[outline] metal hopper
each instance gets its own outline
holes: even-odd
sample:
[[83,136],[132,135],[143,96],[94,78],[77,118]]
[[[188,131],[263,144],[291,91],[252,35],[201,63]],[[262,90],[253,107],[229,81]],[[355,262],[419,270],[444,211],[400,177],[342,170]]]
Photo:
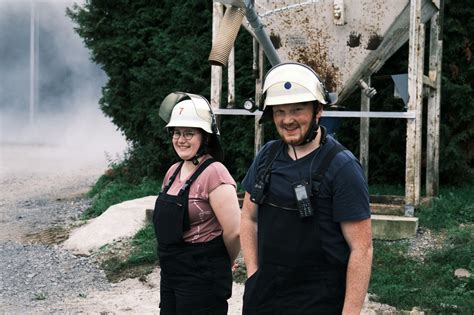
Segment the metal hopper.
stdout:
[[[336,92],[340,102],[348,96],[357,86],[360,79],[378,71],[388,58],[392,56],[409,38],[409,24],[410,0],[356,0],[352,1],[342,0],[326,0],[324,1],[255,1],[255,7],[282,61],[292,60],[306,63],[315,69],[323,78],[329,91]],[[424,0],[422,4],[422,23],[428,21],[437,11],[436,6],[430,0]]]

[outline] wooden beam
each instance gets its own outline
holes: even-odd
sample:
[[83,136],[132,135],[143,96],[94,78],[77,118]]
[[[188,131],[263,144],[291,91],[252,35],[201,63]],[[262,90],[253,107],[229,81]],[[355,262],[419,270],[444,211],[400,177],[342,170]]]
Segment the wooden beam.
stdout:
[[420,201],[421,169],[421,153],[422,143],[421,135],[422,131],[423,79],[424,43],[424,26],[421,22],[421,0],[410,0],[409,51],[408,82],[409,101],[408,102],[408,111],[414,111],[416,115],[415,120],[407,120],[406,162],[405,193],[405,216],[414,216],[414,209],[418,206]]
[[233,47],[230,52],[227,70],[228,70],[227,79],[228,96],[227,103],[227,108],[235,108],[235,48]]
[[435,88],[431,90],[428,98],[427,129],[426,177],[426,193],[427,197],[432,197],[438,195],[439,191],[439,168],[440,114],[441,92],[441,80],[442,50],[443,46],[442,35],[442,20],[443,8],[441,7],[439,12],[432,17],[430,27],[429,76],[431,80],[435,83]]
[[[369,130],[370,124],[369,117],[360,117],[360,148],[359,159],[363,167],[366,178],[368,179],[369,159],[369,134],[370,136]],[[361,112],[370,112],[370,98],[363,93],[361,93]],[[371,81],[370,75],[363,79],[370,87]]]
[[[262,96],[262,92],[264,60],[264,53],[263,49],[259,44],[256,38],[253,38],[253,72],[255,76],[255,100],[256,104],[259,104]],[[255,120],[254,124],[255,128],[254,153],[257,154],[263,144],[264,135],[264,131],[263,126],[258,122],[261,116],[255,116]]]

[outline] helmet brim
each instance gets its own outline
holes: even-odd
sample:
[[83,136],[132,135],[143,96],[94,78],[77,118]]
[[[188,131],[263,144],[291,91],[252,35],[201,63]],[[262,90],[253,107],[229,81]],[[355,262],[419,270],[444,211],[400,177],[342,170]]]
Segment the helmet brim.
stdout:
[[317,101],[322,104],[326,104],[327,103],[323,95],[316,96],[305,89],[301,89],[297,96],[298,97],[289,97],[287,92],[279,90],[276,92],[270,90],[266,95],[264,102],[264,107],[275,105],[291,104],[308,102],[313,101]]
[[175,123],[169,123],[165,126],[166,128],[181,127],[198,128],[202,129],[206,132],[210,134],[212,134],[213,133],[211,129],[200,121],[190,120],[181,120]]
[[273,114],[271,109],[270,106],[266,106],[262,113],[262,114],[258,122],[260,124],[265,123],[263,122],[268,121],[272,119]]
[[[273,115],[271,108],[271,106],[277,105],[281,105],[282,99],[279,97],[286,97],[284,96],[272,96],[274,97],[266,96],[268,97],[263,96],[265,97],[264,104],[264,109],[262,115],[259,120],[259,124],[261,124],[266,121],[271,120]],[[328,101],[327,103],[323,103],[319,102],[321,104],[325,107],[336,104],[338,99],[337,94],[338,93],[328,93]],[[312,98],[312,94],[308,93],[307,98],[309,99],[306,101],[313,101]],[[300,98],[303,99],[305,98]]]

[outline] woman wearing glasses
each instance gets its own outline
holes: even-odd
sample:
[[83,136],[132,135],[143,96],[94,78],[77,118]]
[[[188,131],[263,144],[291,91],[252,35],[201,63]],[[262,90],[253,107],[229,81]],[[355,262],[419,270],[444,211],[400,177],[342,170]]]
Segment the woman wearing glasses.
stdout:
[[166,127],[170,134],[173,147],[181,161],[171,166],[164,177],[162,190],[158,196],[155,206],[153,221],[158,244],[158,252],[161,268],[160,301],[161,314],[227,314],[228,306],[227,300],[232,294],[232,277],[231,264],[236,258],[240,249],[239,235],[240,217],[240,210],[236,193],[236,184],[226,168],[222,163],[223,155],[218,137],[219,133],[214,115],[207,100],[203,96],[186,93],[176,92],[169,95],[164,99],[160,107],[160,117],[167,122]]

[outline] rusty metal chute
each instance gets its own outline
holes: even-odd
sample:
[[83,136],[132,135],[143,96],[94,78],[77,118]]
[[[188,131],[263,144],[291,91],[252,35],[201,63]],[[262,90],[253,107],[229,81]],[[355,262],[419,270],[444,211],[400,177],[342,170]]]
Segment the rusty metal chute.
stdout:
[[[296,1],[267,1],[255,0],[255,7],[276,50],[282,61],[298,61],[309,65],[322,76],[329,91],[338,93],[338,102],[344,101],[359,85],[359,80],[377,72],[382,66],[409,38],[410,0],[356,0],[350,1],[344,0]],[[433,1],[425,0],[422,3],[422,23],[426,22],[438,11]]]

